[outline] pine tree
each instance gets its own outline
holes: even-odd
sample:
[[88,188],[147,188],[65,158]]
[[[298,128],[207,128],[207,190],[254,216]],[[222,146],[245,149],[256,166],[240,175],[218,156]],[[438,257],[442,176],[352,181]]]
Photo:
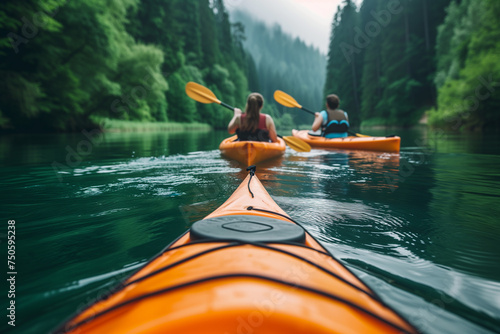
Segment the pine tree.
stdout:
[[381,75],[382,77],[381,66],[381,38],[380,34],[381,28],[380,24],[375,19],[373,13],[376,13],[378,6],[378,0],[363,2],[360,11],[360,28],[357,39],[355,40],[356,46],[363,49],[362,79],[361,80],[361,120],[373,119],[378,116],[375,111],[375,107],[379,100],[382,92]]
[[340,8],[336,14],[333,21],[327,67],[327,76],[324,91],[325,95],[334,93],[340,97],[341,103],[340,108],[348,112],[351,125],[359,125],[360,117],[359,86],[361,79],[361,59],[360,55],[362,50],[354,45],[356,31],[359,29],[358,18],[355,4],[350,0],[345,0],[344,7]]
[[208,67],[212,66],[220,61],[219,42],[218,44],[217,29],[215,23],[216,22],[212,8],[210,6],[209,0],[200,0],[199,13],[200,20],[201,42],[201,50],[203,58],[203,67]]

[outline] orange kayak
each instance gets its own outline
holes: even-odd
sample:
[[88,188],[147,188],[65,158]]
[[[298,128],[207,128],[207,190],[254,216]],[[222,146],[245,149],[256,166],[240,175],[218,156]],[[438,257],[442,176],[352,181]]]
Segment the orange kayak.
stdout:
[[282,138],[278,138],[278,142],[274,143],[253,141],[237,141],[237,136],[233,136],[223,140],[219,147],[220,150],[223,155],[229,158],[237,161],[247,166],[254,165],[260,162],[281,156],[283,155],[286,149],[286,145]]
[[342,138],[326,138],[318,136],[312,136],[308,134],[308,130],[303,130],[299,131],[294,129],[292,132],[293,136],[307,142],[311,147],[328,148],[355,150],[380,151],[383,152],[400,152],[400,137],[396,136],[392,137],[359,137],[353,136]]
[[256,177],[249,175],[226,202],[202,220],[195,222],[190,229],[112,291],[59,327],[55,333],[136,333],[203,333],[207,334],[234,333],[309,333],[418,333],[413,326],[382,302],[378,296],[350,271],[339,262],[318,242],[276,204]]

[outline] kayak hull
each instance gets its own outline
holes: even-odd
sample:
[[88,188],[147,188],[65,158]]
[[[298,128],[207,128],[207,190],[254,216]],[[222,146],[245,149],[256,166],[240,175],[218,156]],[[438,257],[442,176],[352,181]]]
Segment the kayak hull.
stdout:
[[294,129],[292,132],[293,136],[307,142],[311,147],[353,150],[361,150],[387,152],[400,152],[400,137],[396,136],[392,137],[357,137],[353,136],[342,138],[326,138],[318,136],[312,136],[308,134],[308,130],[303,130],[299,131]]
[[235,160],[247,166],[254,165],[260,162],[276,158],[283,155],[286,149],[286,145],[282,138],[278,138],[278,142],[274,143],[251,141],[236,141],[238,136],[232,136],[222,141],[219,147],[222,154],[229,159]]
[[[388,307],[357,277],[328,253],[326,249],[297,224],[293,223],[286,213],[275,203],[257,178],[248,176],[228,200],[204,219],[193,224],[192,228],[179,238],[108,294],[62,325],[56,333],[163,333],[167,332],[192,333],[367,333],[417,333],[410,324]],[[295,231],[300,230],[304,238],[294,242],[276,241],[261,242],[247,239],[273,235],[273,228],[281,225],[288,226]],[[233,233],[237,237],[199,237],[200,229],[209,234],[214,222],[221,219],[235,222],[226,232]],[[245,229],[245,224],[261,227]],[[284,237],[281,231],[274,237]],[[252,219],[260,222],[253,225]]]

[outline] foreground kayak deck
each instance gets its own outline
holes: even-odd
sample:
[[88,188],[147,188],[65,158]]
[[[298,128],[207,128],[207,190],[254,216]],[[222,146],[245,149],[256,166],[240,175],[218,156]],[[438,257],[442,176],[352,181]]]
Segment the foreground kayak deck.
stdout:
[[383,303],[375,293],[337,260],[298,224],[294,223],[269,195],[258,179],[249,175],[227,201],[185,233],[107,295],[61,326],[55,333],[287,333],[418,333],[409,323]]
[[400,152],[400,137],[396,136],[392,137],[357,137],[353,136],[342,138],[326,138],[318,136],[312,136],[308,134],[308,130],[303,130],[299,131],[294,129],[292,132],[293,136],[307,142],[312,147],[358,150],[378,151],[385,152]]
[[283,155],[286,149],[286,145],[283,139],[278,138],[278,142],[274,143],[253,141],[237,141],[237,136],[232,136],[222,141],[219,147],[220,150],[223,155],[229,158],[237,161],[247,166],[254,165],[260,162],[281,156]]

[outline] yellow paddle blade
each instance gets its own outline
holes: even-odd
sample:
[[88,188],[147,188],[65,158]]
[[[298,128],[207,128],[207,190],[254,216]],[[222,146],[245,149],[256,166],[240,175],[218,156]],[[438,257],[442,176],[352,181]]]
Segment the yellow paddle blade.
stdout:
[[355,132],[348,131],[349,134],[356,137],[372,137],[372,136],[360,134],[358,133],[353,133]]
[[278,90],[277,89],[274,93],[274,98],[276,101],[284,106],[292,108],[302,108],[302,107],[293,97],[282,91]]
[[289,147],[299,152],[310,152],[311,150],[311,146],[307,143],[300,139],[292,136],[283,136],[285,137],[281,137]]
[[221,102],[215,95],[211,90],[201,85],[194,82],[188,82],[185,88],[186,94],[191,98],[198,102],[207,104],[214,103],[221,104]]
[[354,134],[358,137],[372,137],[368,135],[358,134],[360,133],[356,133]]

